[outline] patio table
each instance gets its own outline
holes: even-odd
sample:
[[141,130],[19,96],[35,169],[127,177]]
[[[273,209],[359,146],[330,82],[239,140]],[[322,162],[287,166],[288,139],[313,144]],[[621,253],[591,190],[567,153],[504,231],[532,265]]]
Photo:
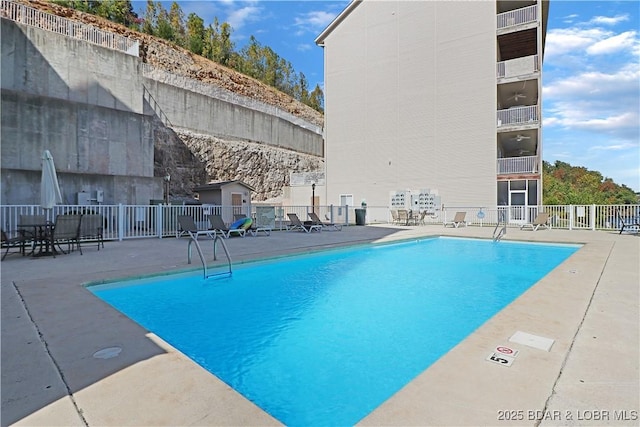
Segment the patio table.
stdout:
[[34,245],[30,253],[33,257],[52,256],[58,253],[57,252],[54,247],[53,236],[53,231],[54,223],[50,222],[46,222],[44,223],[36,223],[32,224],[28,223],[18,225],[18,229],[24,229],[33,228],[33,233]]

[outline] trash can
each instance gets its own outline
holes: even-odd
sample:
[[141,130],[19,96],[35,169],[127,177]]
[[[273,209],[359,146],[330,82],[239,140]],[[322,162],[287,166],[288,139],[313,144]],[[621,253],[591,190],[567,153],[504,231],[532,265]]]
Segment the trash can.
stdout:
[[365,225],[366,209],[355,209],[356,219],[356,225]]

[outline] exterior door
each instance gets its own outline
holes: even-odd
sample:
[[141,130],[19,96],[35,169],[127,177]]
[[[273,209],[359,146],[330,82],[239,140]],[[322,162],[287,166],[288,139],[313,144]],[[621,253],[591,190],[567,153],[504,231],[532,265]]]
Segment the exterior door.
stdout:
[[239,214],[243,214],[242,209],[242,194],[238,193],[233,193],[231,194],[233,215]]
[[525,223],[526,219],[526,190],[510,190],[510,197],[509,206],[510,204],[509,213],[510,213],[509,222],[514,223]]

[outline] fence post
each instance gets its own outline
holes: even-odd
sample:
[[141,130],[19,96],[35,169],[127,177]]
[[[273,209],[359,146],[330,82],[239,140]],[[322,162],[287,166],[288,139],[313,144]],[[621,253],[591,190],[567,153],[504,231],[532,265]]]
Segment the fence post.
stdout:
[[596,205],[594,204],[592,204],[590,208],[591,228],[592,232],[596,230]]
[[329,204],[329,221],[330,223],[334,223],[334,207],[332,203],[330,206]]
[[345,205],[345,219],[346,225],[349,225],[349,204]]
[[125,217],[124,212],[124,208],[122,204],[118,204],[118,213],[117,217],[118,219],[118,240],[122,242],[124,235],[124,219]]
[[573,205],[569,205],[569,220],[568,229],[571,230],[573,229],[574,213],[574,207]]
[[163,204],[158,204],[160,205],[156,205],[156,232],[158,236],[158,238],[162,239],[163,237],[164,222],[163,220],[165,205]]

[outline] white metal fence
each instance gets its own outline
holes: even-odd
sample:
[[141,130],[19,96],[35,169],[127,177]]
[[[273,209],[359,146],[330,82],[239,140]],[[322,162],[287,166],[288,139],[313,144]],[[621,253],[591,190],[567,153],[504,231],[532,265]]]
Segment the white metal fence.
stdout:
[[121,51],[133,56],[139,56],[139,41],[110,32],[101,30],[99,28],[52,14],[9,0],[0,0],[0,12],[1,16],[19,23],[28,25],[74,38],[112,49]]
[[[50,210],[46,210],[37,205],[0,205],[0,225],[11,236],[20,225],[20,215],[45,215],[48,221],[54,222],[57,215],[64,214],[101,214],[104,222],[104,240],[117,240],[154,237],[159,238],[177,236],[180,232],[177,219],[178,215],[191,215],[202,230],[208,228],[208,214],[220,214],[228,225],[233,221],[236,214],[255,217],[255,209],[271,208],[273,213],[271,225],[274,230],[284,230],[289,221],[287,213],[295,213],[303,221],[308,220],[308,213],[312,211],[311,206],[284,206],[255,204],[253,212],[243,212],[239,207],[208,205],[94,205],[89,206],[71,205],[59,205]],[[466,206],[448,207],[424,217],[422,223],[427,224],[441,224],[452,219],[457,211],[466,211],[466,222],[472,226],[495,226],[499,221],[506,222],[509,227],[518,227],[525,223],[531,222],[539,212],[549,212],[551,228],[574,230],[619,230],[623,221],[630,223],[640,223],[640,205],[551,205],[549,206],[517,207],[495,207],[491,208]],[[316,206],[315,211],[323,221],[346,225],[357,224],[356,211],[360,206],[329,206]],[[366,210],[366,224],[392,223],[391,211],[388,207],[378,206],[368,206]]]

